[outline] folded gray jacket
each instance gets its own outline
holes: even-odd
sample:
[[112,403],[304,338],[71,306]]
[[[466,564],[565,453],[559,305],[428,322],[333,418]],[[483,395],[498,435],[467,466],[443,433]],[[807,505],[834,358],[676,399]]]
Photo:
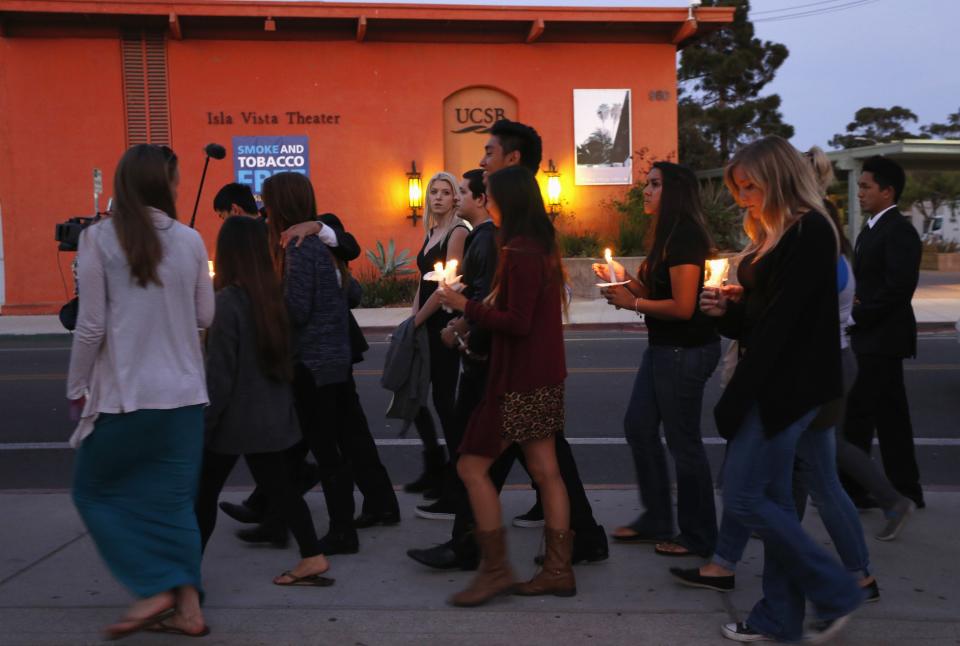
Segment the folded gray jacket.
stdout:
[[405,420],[400,434],[404,435],[422,406],[426,406],[430,384],[430,369],[429,344],[425,325],[418,328],[414,325],[414,318],[410,317],[401,323],[392,334],[381,379],[381,385],[394,393],[385,416]]

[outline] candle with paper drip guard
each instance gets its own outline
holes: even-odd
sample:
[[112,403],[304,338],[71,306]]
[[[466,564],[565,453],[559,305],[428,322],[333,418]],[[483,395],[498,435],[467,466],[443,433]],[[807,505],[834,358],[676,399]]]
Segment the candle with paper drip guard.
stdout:
[[[459,291],[463,287],[460,281],[461,276],[457,275],[458,263],[457,259],[451,259],[445,263],[437,262],[434,266],[434,270],[424,275],[424,280],[433,281],[438,283],[438,289],[450,288]],[[449,313],[453,311],[444,305],[443,310]]]
[[609,277],[609,283],[616,283],[617,281],[615,267],[613,263],[612,252],[610,248],[606,248],[604,251],[604,256],[607,266]]
[[726,285],[729,271],[729,262],[727,258],[721,258],[717,259],[707,259],[705,265],[704,287],[709,288],[718,289]]

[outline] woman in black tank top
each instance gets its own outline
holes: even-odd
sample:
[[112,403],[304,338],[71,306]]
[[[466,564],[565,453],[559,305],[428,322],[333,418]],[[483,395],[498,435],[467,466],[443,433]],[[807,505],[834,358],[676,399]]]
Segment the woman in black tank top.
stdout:
[[[450,173],[441,172],[433,176],[427,184],[424,223],[426,237],[417,258],[417,265],[420,272],[420,282],[413,306],[416,327],[426,326],[429,342],[432,400],[446,439],[452,429],[455,392],[459,369],[459,355],[457,350],[446,347],[440,339],[440,334],[453,315],[442,310],[434,294],[438,286],[436,282],[424,280],[423,276],[433,270],[435,263],[455,259],[462,263],[464,244],[469,228],[457,215],[458,198],[457,181]],[[427,407],[422,407],[415,419],[415,425],[424,445],[424,471],[420,477],[403,488],[410,493],[423,493],[426,498],[441,498],[441,487],[447,462],[443,448],[439,445],[433,419]],[[438,513],[454,513],[453,504],[443,499],[431,506],[430,518]],[[448,443],[451,451],[456,449]]]

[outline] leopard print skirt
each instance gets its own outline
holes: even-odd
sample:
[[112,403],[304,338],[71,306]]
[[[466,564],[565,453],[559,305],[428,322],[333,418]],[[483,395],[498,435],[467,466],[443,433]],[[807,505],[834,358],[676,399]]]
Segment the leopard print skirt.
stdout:
[[521,443],[527,441],[547,438],[564,430],[564,384],[542,387],[532,391],[506,393],[501,402],[501,427],[502,437],[508,441]]

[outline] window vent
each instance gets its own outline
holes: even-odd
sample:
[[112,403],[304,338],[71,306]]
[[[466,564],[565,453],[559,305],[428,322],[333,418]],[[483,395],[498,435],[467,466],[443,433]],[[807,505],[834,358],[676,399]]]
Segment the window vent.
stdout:
[[171,144],[171,129],[169,109],[167,60],[165,36],[161,33],[139,30],[122,32],[121,38],[122,72],[126,122],[126,137],[128,146],[145,143],[167,145]]

